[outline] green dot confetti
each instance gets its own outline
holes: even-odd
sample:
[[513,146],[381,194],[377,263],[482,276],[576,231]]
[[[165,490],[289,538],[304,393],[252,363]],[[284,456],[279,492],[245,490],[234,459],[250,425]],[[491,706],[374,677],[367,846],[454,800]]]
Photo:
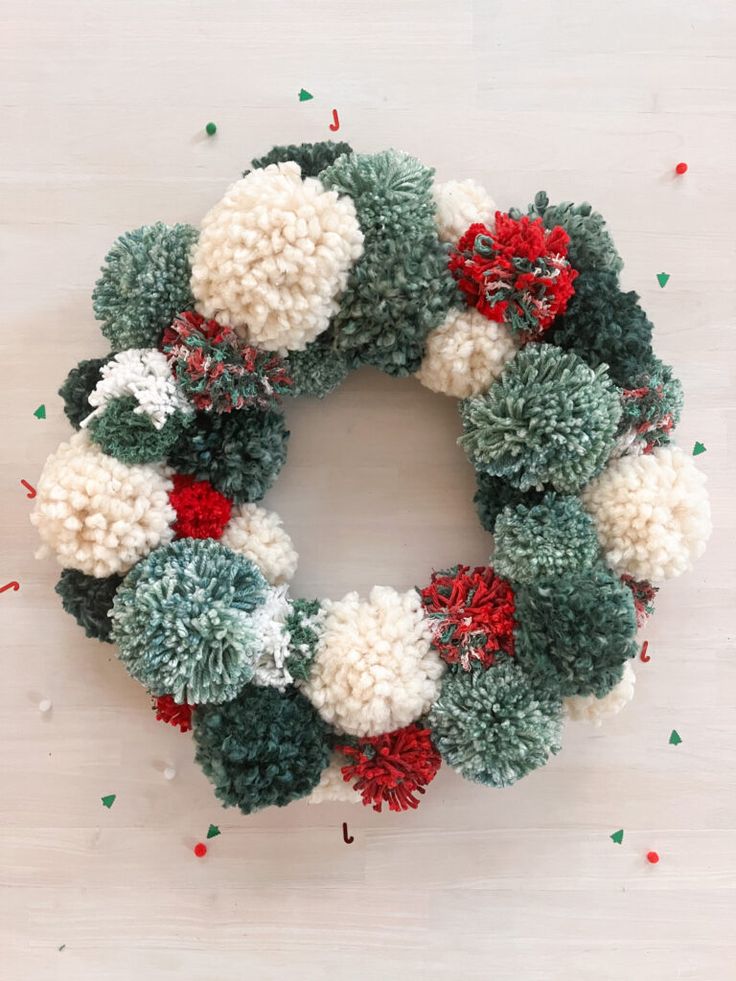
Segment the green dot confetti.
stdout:
[[657,275],[657,279],[661,288],[664,288],[671,275],[663,272],[658,274]]
[[615,843],[620,844],[622,843],[624,835],[624,829],[620,829],[610,835],[611,840]]
[[300,102],[306,101],[310,100],[314,98],[312,94],[306,90],[302,88],[299,93],[298,96]]
[[36,418],[41,419],[46,419],[46,412],[45,405],[41,404],[33,413]]
[[696,456],[702,453],[706,452],[706,447],[700,442],[695,442],[692,453],[693,456]]
[[208,136],[212,136],[216,134],[217,130],[217,125],[213,122],[208,122],[205,127],[205,131]]
[[670,735],[669,740],[670,745],[677,745],[681,743],[682,739],[677,731],[673,729]]
[[210,824],[209,828],[206,835],[207,839],[210,839],[220,835],[221,833],[219,827],[213,824]]
[[109,809],[111,808],[116,799],[116,794],[111,794],[100,798],[104,806]]

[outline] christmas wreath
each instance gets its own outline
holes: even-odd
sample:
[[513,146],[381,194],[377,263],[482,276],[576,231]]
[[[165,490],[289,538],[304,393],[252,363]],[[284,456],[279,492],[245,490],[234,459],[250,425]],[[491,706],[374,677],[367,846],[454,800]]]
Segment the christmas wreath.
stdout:
[[[93,292],[93,308],[111,352],[73,367],[59,392],[76,433],[47,460],[38,487],[32,523],[63,569],[56,591],[88,636],[114,644],[125,667],[150,693],[158,719],[193,733],[197,759],[222,802],[247,812],[296,800],[359,800],[379,810],[414,808],[443,761],[471,780],[497,787],[510,785],[559,751],[564,717],[596,721],[619,710],[633,696],[637,628],[651,612],[658,581],[683,573],[704,550],[711,524],[703,476],[671,437],[683,406],[680,382],[652,352],[652,326],[634,294],[618,285],[622,263],[603,218],[587,204],[553,204],[540,192],[528,208],[499,212],[486,191],[472,180],[436,182],[433,170],[401,152],[356,153],[345,143],[276,147],[235,182],[196,227],[158,223],[125,233],[113,244]],[[326,396],[362,364],[396,376],[412,375],[431,390],[459,399],[463,447],[477,475],[476,507],[483,527],[496,538],[491,566],[437,569],[408,593],[377,585],[367,598],[303,599],[288,594],[298,558],[279,518],[259,505],[286,459],[285,399]]]

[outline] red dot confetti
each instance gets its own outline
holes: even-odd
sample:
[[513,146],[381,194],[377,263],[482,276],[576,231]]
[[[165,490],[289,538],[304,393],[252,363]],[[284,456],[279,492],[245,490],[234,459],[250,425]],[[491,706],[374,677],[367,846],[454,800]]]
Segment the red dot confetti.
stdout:
[[647,854],[647,861],[651,864],[656,864],[659,862],[660,858],[659,854],[655,851],[649,851]]
[[195,845],[193,850],[195,855],[199,858],[204,857],[207,853],[207,847],[204,843],[200,842]]
[[688,166],[686,162],[681,162],[676,165],[675,170],[676,174],[680,175],[684,175],[688,170]]

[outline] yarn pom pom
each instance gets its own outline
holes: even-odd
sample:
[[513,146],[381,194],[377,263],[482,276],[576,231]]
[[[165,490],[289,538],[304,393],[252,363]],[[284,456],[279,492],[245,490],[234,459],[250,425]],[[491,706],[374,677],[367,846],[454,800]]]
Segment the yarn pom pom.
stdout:
[[228,499],[218,492],[206,481],[196,481],[192,476],[173,475],[173,489],[168,496],[176,512],[176,520],[173,527],[176,538],[220,539],[232,513],[232,504]]
[[191,269],[189,255],[198,235],[197,228],[182,224],[170,226],[160,222],[127,232],[117,240],[106,257],[101,276],[96,283],[92,297],[95,317],[102,322],[102,332],[109,340],[114,351],[121,351],[128,348],[157,347],[162,331],[178,312],[191,307],[193,300],[189,285]]
[[283,806],[310,793],[317,784],[330,759],[329,731],[307,700],[292,687],[281,693],[274,688],[247,686],[235,700],[222,705],[200,705],[193,715],[196,760],[215,787],[215,795],[227,806],[238,806],[245,815],[270,805]]
[[281,519],[275,512],[270,512],[254,504],[243,504],[235,507],[222,536],[222,544],[251,560],[258,566],[270,584],[279,585],[292,579],[296,571],[298,558],[291,539],[283,527]]
[[303,351],[289,351],[287,370],[293,382],[288,394],[295,396],[306,396],[322,398],[334,391],[344,380],[350,370],[348,360],[344,352],[335,349],[330,345],[318,340],[308,345]]
[[347,762],[343,755],[333,751],[328,767],[322,771],[319,782],[307,799],[307,803],[314,805],[329,802],[356,804],[361,804],[361,797],[351,786],[344,781],[342,773],[342,768]]
[[517,219],[497,211],[493,230],[482,223],[473,223],[460,238],[450,257],[449,266],[469,306],[476,307],[487,319],[505,323],[525,340],[540,337],[558,315],[564,311],[574,291],[573,284],[577,274],[567,259],[568,234],[558,226],[547,232],[540,218],[532,222],[525,216]]
[[294,679],[304,681],[308,679],[313,661],[316,654],[324,617],[324,611],[319,600],[298,599],[293,601],[285,623],[285,630],[288,635],[289,651],[286,662],[287,669]]
[[438,234],[441,241],[454,245],[472,223],[481,223],[493,228],[496,210],[496,205],[486,190],[474,180],[467,179],[462,181],[452,180],[442,183],[434,183],[432,191],[436,209],[436,222]]
[[127,464],[144,464],[164,461],[168,453],[190,423],[192,418],[190,413],[184,414],[178,411],[168,417],[159,429],[147,414],[140,413],[140,407],[134,396],[122,396],[107,403],[99,415],[88,417],[90,438],[107,454]]
[[252,406],[266,408],[289,390],[291,383],[282,360],[277,356],[242,343],[233,329],[214,320],[206,320],[197,313],[187,311],[179,315],[164,332],[161,349],[167,356],[181,391],[198,410],[225,412]]
[[251,614],[265,600],[267,584],[255,565],[211,540],[181,539],[153,552],[131,570],[116,594],[113,607],[113,637],[119,648],[119,657],[130,673],[154,695],[171,694],[175,701],[182,703],[222,702],[233,698],[252,677],[261,648],[261,640]]
[[606,569],[597,568],[587,574],[537,580],[533,585],[520,587],[516,592],[517,624],[515,642],[516,660],[541,688],[564,696],[592,694],[600,698],[621,680],[625,660],[636,656],[636,618],[631,592]]
[[705,485],[706,478],[697,468],[693,460],[676,446],[655,447],[651,454],[625,456],[612,460],[602,474],[585,488],[582,495],[583,504],[593,519],[608,563],[617,573],[654,581],[676,577],[689,569],[693,561],[702,555],[711,532],[710,506]]
[[[299,165],[303,177],[318,177],[323,170],[332,164],[341,156],[353,152],[351,146],[345,142],[322,141],[314,143],[305,143],[298,145],[277,145],[263,157],[253,159],[251,164],[252,168],[265,168],[272,164],[294,161]],[[242,176],[246,177],[249,171],[245,171]]]
[[681,382],[673,376],[671,367],[653,356],[649,365],[632,380],[633,388],[622,390],[622,415],[619,430],[633,442],[639,443],[645,453],[651,452],[655,446],[669,444],[671,432],[679,422],[684,400]]
[[101,369],[105,366],[112,356],[83,360],[71,370],[58,392],[64,403],[64,411],[69,421],[75,429],[79,429],[82,422],[90,414],[91,408],[88,400],[90,395],[100,380]]
[[194,706],[186,703],[180,704],[174,701],[171,695],[167,694],[156,697],[153,701],[153,707],[156,713],[156,720],[164,722],[180,729],[183,734],[192,729],[192,713]]
[[631,575],[621,575],[621,582],[631,590],[635,607],[637,628],[641,628],[654,613],[654,601],[659,589],[646,580],[635,580]]
[[543,499],[544,492],[534,489],[522,491],[504,479],[476,470],[475,474],[477,487],[473,500],[481,525],[493,535],[497,518],[507,506],[514,507],[520,503],[530,507],[538,503]]
[[429,730],[414,724],[392,732],[359,740],[357,746],[339,745],[335,748],[350,761],[342,769],[343,779],[361,794],[363,804],[380,813],[385,803],[391,811],[403,811],[417,808],[427,785],[434,779],[441,765],[441,757],[431,742]]
[[599,558],[600,549],[594,524],[576,497],[561,497],[553,493],[547,493],[539,504],[529,507],[522,505],[505,508],[496,522],[493,562],[497,572],[514,582],[529,583],[536,579],[581,573],[591,568]]
[[426,614],[430,620],[433,636],[433,645],[448,664],[458,664],[467,672],[475,662],[487,668],[495,663],[498,651],[513,656],[514,595],[508,583],[495,574],[491,567],[476,567],[471,571],[469,567],[460,565],[447,570],[433,573],[430,585],[419,591]]
[[575,492],[602,469],[615,443],[615,433],[621,414],[619,398],[603,367],[593,370],[575,355],[563,352],[549,344],[527,346],[511,361],[499,380],[485,396],[469,399],[460,404],[465,435],[458,439],[476,467],[492,475],[503,477],[523,490],[547,484],[562,492]]
[[286,459],[288,435],[282,411],[274,409],[265,410],[251,409],[230,414],[210,413],[197,413],[194,421],[169,452],[168,462],[179,473],[194,475],[197,480],[208,480],[216,490],[237,504],[260,500],[276,479]]
[[122,581],[122,576],[113,575],[102,578],[95,578],[73,569],[64,569],[55,587],[55,592],[60,596],[64,610],[76,619],[77,623],[85,630],[86,636],[110,643],[110,636],[112,625],[110,618],[115,593]]
[[511,659],[503,659],[487,672],[478,664],[467,673],[453,668],[446,676],[438,699],[429,713],[428,722],[433,741],[443,760],[467,779],[497,787],[509,786],[533,770],[545,764],[551,754],[556,754],[561,747],[561,700],[551,693],[533,688],[524,672]]
[[572,696],[564,699],[563,704],[567,717],[575,721],[586,721],[596,726],[600,726],[605,719],[617,714],[634,698],[636,677],[630,662],[625,663],[622,679],[605,695],[599,698],[594,695],[578,696]]

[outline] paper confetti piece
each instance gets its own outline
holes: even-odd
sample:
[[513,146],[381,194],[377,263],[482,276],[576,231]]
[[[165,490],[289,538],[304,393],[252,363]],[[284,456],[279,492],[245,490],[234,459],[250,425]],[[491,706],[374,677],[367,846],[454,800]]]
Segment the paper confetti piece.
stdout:
[[208,136],[214,136],[217,131],[217,125],[213,122],[208,122],[205,127],[205,131]]
[[343,839],[346,844],[351,844],[354,840],[354,836],[348,834],[348,830],[347,823],[343,821],[342,827],[343,835]]
[[675,170],[676,174],[681,176],[687,172],[688,166],[686,162],[680,162],[676,165]]
[[41,419],[46,419],[46,414],[45,405],[41,404],[33,413],[36,418]]
[[640,660],[645,663],[649,662],[652,656],[647,653],[648,647],[648,640],[644,640],[640,653]]
[[656,864],[659,862],[660,858],[659,854],[655,851],[648,852],[646,857],[648,862],[651,864]]
[[624,830],[620,829],[609,836],[614,843],[621,844],[623,840],[624,834]]
[[695,456],[706,452],[706,447],[700,442],[696,441],[693,448],[692,455]]
[[203,843],[200,842],[195,845],[193,850],[196,857],[200,858],[206,856],[207,852],[207,846]]
[[21,479],[20,482],[28,491],[26,497],[30,499],[35,498],[37,493],[34,487],[28,483],[25,479]]
[[677,745],[681,743],[682,739],[677,731],[673,729],[669,738],[669,744],[673,745]]
[[111,794],[100,798],[104,806],[109,809],[111,808],[116,799],[116,794]]
[[300,102],[307,101],[312,99],[315,97],[311,93],[306,90],[302,88],[299,93],[298,96]]
[[207,839],[210,839],[220,835],[221,833],[219,827],[213,824],[210,824],[209,828],[206,835]]
[[671,275],[663,272],[658,274],[657,275],[657,279],[661,288],[664,288]]
[[338,113],[336,109],[333,109],[332,112],[333,118],[333,122],[329,124],[329,129],[335,133],[340,127],[340,123]]
[[62,944],[58,948],[57,947],[58,951],[62,951],[65,949],[66,945],[67,944]]

